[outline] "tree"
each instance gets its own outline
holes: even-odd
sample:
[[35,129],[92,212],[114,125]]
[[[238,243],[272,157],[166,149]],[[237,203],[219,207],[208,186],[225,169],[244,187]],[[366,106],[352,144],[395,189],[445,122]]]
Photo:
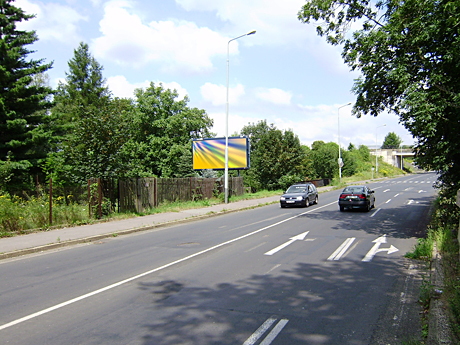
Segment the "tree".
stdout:
[[283,131],[276,128],[272,125],[269,130],[261,135],[258,141],[256,151],[252,155],[252,160],[251,169],[254,169],[259,185],[263,188],[271,189],[286,188],[286,184],[305,180],[304,151],[298,137],[290,130]]
[[[457,1],[441,0],[410,0],[398,2],[387,0],[375,2],[364,0],[312,0],[303,6],[298,15],[302,22],[321,21],[317,29],[318,35],[325,36],[329,44],[344,44],[342,56],[352,70],[360,70],[363,76],[356,81],[353,90],[357,97],[352,113],[358,116],[369,114],[375,116],[386,110],[396,113],[402,123],[418,141],[414,148],[417,164],[424,168],[438,170],[443,185],[456,189],[460,181],[460,142],[457,137],[460,130],[460,79],[460,8]],[[357,21],[362,22],[362,28],[351,35],[346,35],[350,25]]]
[[34,175],[40,172],[40,165],[47,152],[43,149],[46,145],[47,136],[43,132],[42,126],[46,116],[45,110],[51,106],[48,97],[52,91],[49,87],[40,83],[35,83],[34,79],[51,68],[52,63],[44,64],[44,60],[28,60],[28,55],[33,52],[25,48],[39,39],[34,31],[25,31],[17,30],[16,24],[31,19],[34,15],[26,15],[21,9],[11,5],[12,0],[0,0],[0,171],[9,171],[4,176],[9,176],[0,180],[0,188],[6,188],[5,181],[9,188],[26,188],[30,175]]
[[315,141],[312,145],[313,164],[316,174],[315,178],[332,178],[339,175],[338,157],[339,153],[338,154],[339,148],[337,144],[332,142],[326,144],[322,141]]
[[[164,89],[161,83],[158,87],[153,83],[146,89],[137,89],[135,93],[136,99],[135,103],[136,107],[132,119],[132,123],[130,127],[130,139],[123,148],[123,159],[126,165],[128,176],[156,176],[167,177],[176,176],[177,161],[180,157],[184,158],[184,150],[191,148],[191,139],[207,138],[214,135],[209,131],[213,123],[204,110],[187,107],[188,97],[177,101],[178,95],[177,90]],[[190,172],[182,166],[183,171]]]
[[88,45],[82,42],[74,52],[74,57],[68,61],[69,70],[66,74],[65,82],[60,82],[54,97],[55,103],[50,116],[53,123],[53,144],[52,151],[48,156],[46,168],[49,176],[53,176],[56,183],[67,184],[84,181],[92,177],[105,177],[112,176],[123,171],[118,162],[118,151],[126,139],[127,109],[131,106],[129,101],[112,101],[110,91],[105,85],[105,80],[102,75],[103,68],[92,56],[89,51]]
[[395,134],[397,133],[391,132],[389,133],[388,133],[384,140],[382,147],[382,149],[395,149],[400,148],[402,141],[400,137]]

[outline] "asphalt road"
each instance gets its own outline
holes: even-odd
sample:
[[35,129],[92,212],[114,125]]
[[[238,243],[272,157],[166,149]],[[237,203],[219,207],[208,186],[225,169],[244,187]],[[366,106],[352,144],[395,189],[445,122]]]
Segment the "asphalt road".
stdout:
[[339,212],[337,202],[340,190],[320,194],[319,204],[305,208],[281,209],[277,204],[121,237],[115,237],[90,244],[0,261],[0,344],[198,344],[202,345],[215,344],[395,344],[421,336],[417,302],[421,277],[414,263],[402,256],[412,249],[426,227],[426,217],[435,193],[433,186],[435,174],[421,174],[368,184],[375,192],[377,207],[370,212]]

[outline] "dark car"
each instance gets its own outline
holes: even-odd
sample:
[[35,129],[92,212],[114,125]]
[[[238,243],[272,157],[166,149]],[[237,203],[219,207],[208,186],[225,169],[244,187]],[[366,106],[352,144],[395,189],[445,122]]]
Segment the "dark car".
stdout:
[[347,208],[353,209],[358,208],[370,211],[370,209],[375,207],[375,200],[374,191],[369,189],[367,186],[351,186],[345,188],[340,195],[338,204],[339,204],[340,211],[344,211]]
[[308,182],[306,183],[297,183],[289,187],[287,191],[280,197],[280,203],[281,207],[294,206],[302,206],[306,207],[312,204],[316,204],[318,201],[318,193],[316,188],[313,183]]

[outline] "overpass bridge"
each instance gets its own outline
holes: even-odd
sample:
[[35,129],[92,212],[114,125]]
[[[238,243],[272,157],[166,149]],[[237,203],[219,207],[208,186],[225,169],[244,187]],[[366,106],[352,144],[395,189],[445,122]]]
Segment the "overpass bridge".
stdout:
[[401,169],[404,161],[404,157],[414,157],[414,153],[413,153],[412,149],[371,149],[370,154],[374,156],[376,155],[382,158],[383,161]]

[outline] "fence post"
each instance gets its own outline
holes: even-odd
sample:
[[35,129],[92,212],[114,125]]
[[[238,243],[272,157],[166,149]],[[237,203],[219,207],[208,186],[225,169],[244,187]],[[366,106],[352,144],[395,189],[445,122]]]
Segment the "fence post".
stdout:
[[101,180],[102,179],[98,178],[98,203],[99,219],[103,218],[102,217],[102,195]]
[[90,220],[92,216],[92,209],[91,211],[92,207],[91,202],[92,197],[91,192],[91,182],[89,178],[88,181],[88,202],[89,216]]
[[158,205],[158,192],[157,179],[155,176],[154,181],[154,206],[157,207]]
[[[460,206],[460,188],[457,192],[456,204],[459,208]],[[460,240],[460,224],[459,222],[459,227],[457,235],[457,240]],[[459,252],[459,260],[460,258],[460,250]]]
[[52,180],[50,177],[49,184],[49,222],[51,226],[52,224]]

